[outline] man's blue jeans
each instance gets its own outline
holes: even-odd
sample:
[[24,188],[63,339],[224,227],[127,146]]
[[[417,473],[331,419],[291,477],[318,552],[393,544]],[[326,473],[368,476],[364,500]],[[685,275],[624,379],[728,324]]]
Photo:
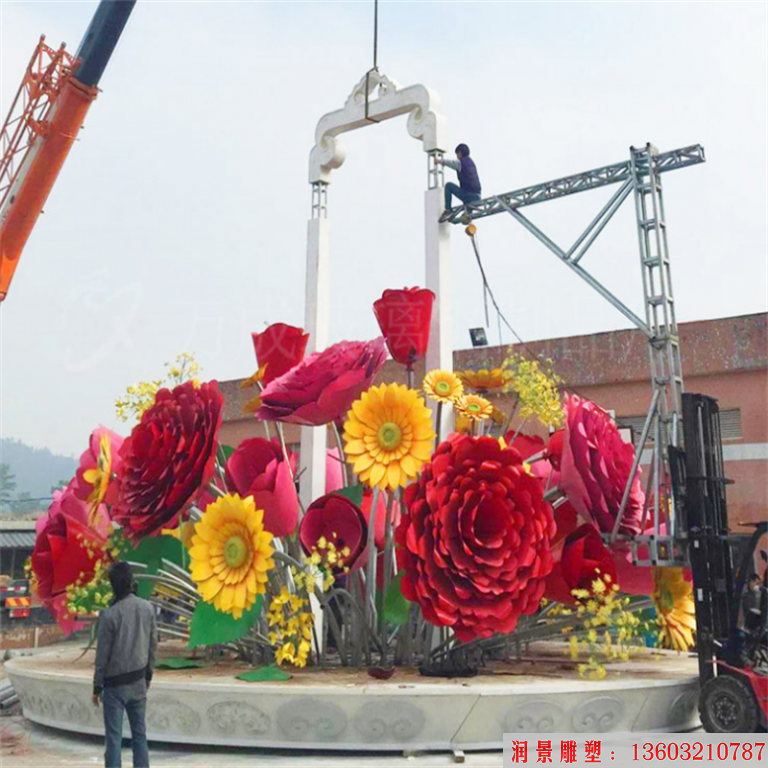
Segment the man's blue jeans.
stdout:
[[476,202],[481,199],[481,195],[478,193],[473,193],[463,190],[456,184],[452,182],[448,182],[445,186],[445,210],[452,208],[452,195],[455,195],[458,199],[464,203]]
[[124,713],[127,713],[130,726],[134,768],[149,768],[149,759],[145,720],[147,697],[145,680],[113,688],[105,688],[103,692],[103,709],[106,741],[105,762],[106,768],[121,768],[121,751]]

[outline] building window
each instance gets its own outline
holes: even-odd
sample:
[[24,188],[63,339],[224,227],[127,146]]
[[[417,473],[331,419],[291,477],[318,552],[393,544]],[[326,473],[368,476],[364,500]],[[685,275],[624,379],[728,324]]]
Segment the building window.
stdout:
[[[739,408],[733,409],[724,409],[720,410],[721,433],[723,441],[730,440],[738,440],[743,438],[743,431],[741,413]],[[619,428],[632,429],[633,437],[633,441],[636,447],[640,439],[647,415],[618,417],[616,419]],[[653,431],[648,438],[648,443],[653,443]]]

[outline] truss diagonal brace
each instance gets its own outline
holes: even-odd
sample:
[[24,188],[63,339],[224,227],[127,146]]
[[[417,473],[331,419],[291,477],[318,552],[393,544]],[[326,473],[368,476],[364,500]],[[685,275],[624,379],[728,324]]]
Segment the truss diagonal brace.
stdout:
[[[613,196],[569,250],[566,255],[573,263],[577,264],[604,228],[633,189],[633,184],[631,180],[627,180]],[[574,252],[585,239],[587,240],[574,257]]]
[[560,259],[564,263],[601,295],[645,334],[650,339],[654,338],[652,331],[646,323],[596,279],[568,257],[566,253],[558,246],[543,232],[518,211],[510,206],[507,202],[500,198],[496,198],[498,204],[502,207]]

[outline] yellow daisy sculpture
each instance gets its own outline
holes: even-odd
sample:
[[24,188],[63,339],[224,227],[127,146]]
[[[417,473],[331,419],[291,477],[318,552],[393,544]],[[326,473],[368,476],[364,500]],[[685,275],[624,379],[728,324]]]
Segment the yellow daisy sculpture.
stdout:
[[274,568],[272,534],[264,529],[263,522],[264,511],[256,508],[253,498],[227,494],[208,505],[201,519],[195,526],[195,534],[192,539],[192,547],[189,551],[191,576],[204,600],[222,612],[232,614],[236,620],[254,605],[257,595],[265,593],[269,570]]
[[463,384],[457,375],[452,372],[438,369],[435,369],[426,375],[423,382],[423,388],[428,397],[437,402],[444,403],[451,403],[455,401],[457,397],[463,394]]
[[696,629],[695,608],[693,597],[692,584],[685,579],[682,568],[670,568],[654,567],[654,590],[652,594],[660,627],[660,638],[664,647],[668,647],[678,651],[687,651],[694,646],[694,633]]
[[506,369],[500,368],[489,369],[469,370],[457,371],[457,376],[461,379],[465,386],[477,391],[486,392],[490,390],[499,389],[505,386],[512,378],[512,373]]
[[347,459],[362,482],[385,489],[406,486],[409,479],[415,479],[422,467],[431,457],[435,435],[432,426],[432,414],[416,391],[400,384],[392,383],[372,387],[362,394],[361,398],[353,403],[344,426],[345,451]]
[[491,417],[493,413],[493,405],[489,400],[477,395],[470,394],[464,395],[457,399],[456,404],[456,409],[458,413],[466,417],[472,421],[478,421],[487,419]]

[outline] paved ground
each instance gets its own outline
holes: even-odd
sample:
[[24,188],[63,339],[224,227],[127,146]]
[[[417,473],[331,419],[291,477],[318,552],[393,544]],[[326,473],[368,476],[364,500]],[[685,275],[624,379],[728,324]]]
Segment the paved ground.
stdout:
[[[345,765],[363,768],[412,768],[455,765],[452,754],[441,753],[423,754],[407,758],[398,754],[292,752],[235,748],[228,749],[150,744],[150,757],[153,768],[260,768],[265,765],[271,768],[328,768]],[[90,736],[77,736],[30,723],[20,716],[0,718],[0,730],[3,736],[0,764],[4,768],[90,768],[103,765],[103,739]],[[502,752],[481,753],[468,753],[464,764],[470,768],[502,768]],[[131,766],[131,753],[127,748],[123,753],[123,766]]]

